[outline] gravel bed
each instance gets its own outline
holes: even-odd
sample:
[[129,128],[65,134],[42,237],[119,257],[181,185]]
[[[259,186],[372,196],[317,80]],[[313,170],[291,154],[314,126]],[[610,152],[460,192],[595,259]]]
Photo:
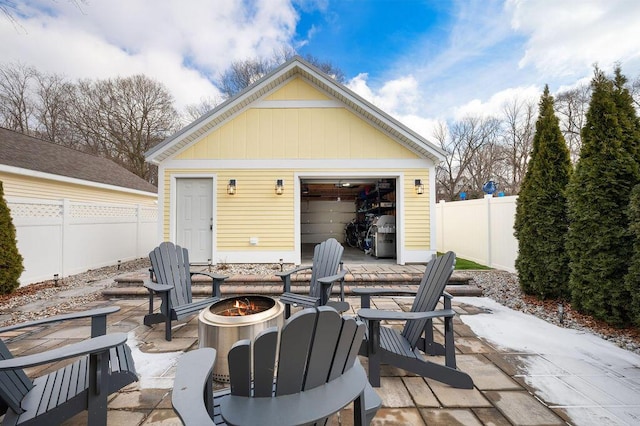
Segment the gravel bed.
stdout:
[[[13,294],[6,296],[0,296],[0,327],[67,312],[90,302],[101,299],[103,289],[113,284],[115,277],[124,273],[148,269],[150,260],[144,258],[105,267],[66,277],[58,282],[48,281],[20,288]],[[564,327],[593,333],[623,348],[640,354],[640,331],[635,328],[618,329],[585,315],[574,312],[569,304],[563,304],[564,314],[561,324],[558,313],[558,302],[553,300],[541,301],[523,294],[519,287],[517,275],[508,272],[491,270],[492,271],[464,271],[465,275],[470,275],[483,290],[484,295],[512,309],[534,315],[546,321]],[[222,264],[213,267],[211,272],[228,275],[247,274],[270,276],[281,269],[280,264]],[[284,264],[281,268],[288,269],[293,265]]]
[[533,297],[524,295],[520,288],[517,275],[503,271],[469,271],[469,275],[473,276],[473,280],[483,289],[483,295],[511,309],[534,315],[539,318],[556,325],[581,331],[590,332],[627,350],[640,354],[640,331],[636,328],[615,328],[601,321],[596,320],[589,316],[573,311],[569,303],[563,303],[564,316],[561,323],[558,311],[558,300],[540,301]]

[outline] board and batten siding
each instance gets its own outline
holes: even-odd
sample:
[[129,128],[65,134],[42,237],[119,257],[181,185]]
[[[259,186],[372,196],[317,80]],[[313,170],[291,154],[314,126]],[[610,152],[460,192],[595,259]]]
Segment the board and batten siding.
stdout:
[[178,155],[175,159],[202,159],[206,158],[225,159],[335,159],[339,158],[356,160],[363,159],[417,159],[416,155],[344,108],[267,109],[252,108],[233,119]]

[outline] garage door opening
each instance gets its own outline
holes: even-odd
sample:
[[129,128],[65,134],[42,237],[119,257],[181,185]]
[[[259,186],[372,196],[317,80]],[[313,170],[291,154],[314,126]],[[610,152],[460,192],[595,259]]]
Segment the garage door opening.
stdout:
[[398,231],[396,221],[396,178],[350,178],[308,179],[302,178],[300,187],[301,213],[300,223],[303,262],[310,260],[315,245],[329,238],[336,238],[345,248],[345,261],[366,262],[385,260],[395,264],[396,256],[396,232]]

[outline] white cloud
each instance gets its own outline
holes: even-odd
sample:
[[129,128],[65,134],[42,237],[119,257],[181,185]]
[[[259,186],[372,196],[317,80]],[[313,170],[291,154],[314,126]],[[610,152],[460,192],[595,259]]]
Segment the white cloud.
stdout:
[[570,75],[580,77],[595,63],[599,63],[605,70],[617,61],[622,63],[637,62],[640,58],[640,28],[638,21],[640,14],[640,2],[633,0],[614,1],[606,0],[581,0],[554,2],[543,0],[507,0],[507,8],[512,14],[511,26],[528,37],[525,51],[519,63],[521,67],[532,65],[545,75],[555,76]]
[[474,99],[454,109],[454,118],[458,120],[466,116],[500,116],[506,104],[515,100],[526,102],[532,102],[537,104],[542,93],[542,89],[535,86],[509,88],[498,92],[491,96],[488,100],[484,102],[479,99]]
[[78,2],[36,0],[18,6],[14,17],[16,24],[7,19],[0,19],[0,57],[7,62],[19,62],[36,67],[39,71],[61,73],[70,78],[102,78],[143,73],[166,84],[180,108],[189,103],[195,103],[204,97],[217,97],[219,92],[208,79],[218,77],[231,61],[269,54],[292,39],[297,19],[295,11],[288,0],[261,0],[248,4],[242,0],[217,2],[201,0],[188,2],[140,0],[135,1],[121,0]]
[[418,94],[418,83],[413,76],[403,76],[393,80],[387,81],[378,89],[374,91],[369,85],[368,80],[368,74],[361,73],[346,83],[346,86],[367,100],[387,113],[397,113],[401,114],[412,113],[417,110],[421,100]]
[[425,99],[420,96],[418,84],[417,80],[411,75],[400,77],[396,79],[385,82],[380,89],[375,90],[369,86],[367,73],[361,73],[346,83],[349,88],[369,102],[376,106],[425,138],[429,138],[433,133],[437,120],[419,115]]

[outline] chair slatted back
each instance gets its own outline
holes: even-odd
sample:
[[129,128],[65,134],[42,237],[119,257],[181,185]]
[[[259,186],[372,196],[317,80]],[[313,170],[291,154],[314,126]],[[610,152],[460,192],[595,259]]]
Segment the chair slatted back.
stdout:
[[[310,296],[317,297],[321,297],[322,286],[318,283],[318,279],[337,274],[339,270],[344,248],[336,239],[331,238],[315,246],[314,251],[312,270],[312,274],[310,282]],[[331,293],[330,287],[326,296],[327,301]]]
[[[427,312],[435,310],[439,300],[443,293],[454,269],[455,265],[455,253],[450,251],[430,261],[427,265],[410,312]],[[403,329],[402,336],[404,336],[414,349],[424,329],[427,319],[416,321],[408,321]]]
[[[0,372],[0,414],[4,414],[9,406],[16,414],[22,413],[21,402],[26,394],[33,388],[33,383],[20,368],[15,370],[8,370]],[[0,339],[0,359],[4,360],[14,358],[10,352],[5,344]]]
[[[365,332],[365,325],[353,318],[343,319],[333,308],[323,306],[301,310],[290,317],[282,328],[278,343],[278,331],[276,327],[265,330],[257,336],[252,348],[250,340],[239,341],[233,346],[228,355],[231,391],[233,395],[261,397],[269,397],[274,395],[274,373],[275,375],[275,396],[294,394],[317,387],[338,377],[353,366]],[[252,379],[252,358],[253,360],[253,384]]]
[[175,245],[171,242],[163,242],[149,253],[152,267],[158,283],[166,285],[174,285],[173,289],[169,292],[172,306],[180,306],[192,302],[192,297],[190,268],[188,254],[188,249]]

